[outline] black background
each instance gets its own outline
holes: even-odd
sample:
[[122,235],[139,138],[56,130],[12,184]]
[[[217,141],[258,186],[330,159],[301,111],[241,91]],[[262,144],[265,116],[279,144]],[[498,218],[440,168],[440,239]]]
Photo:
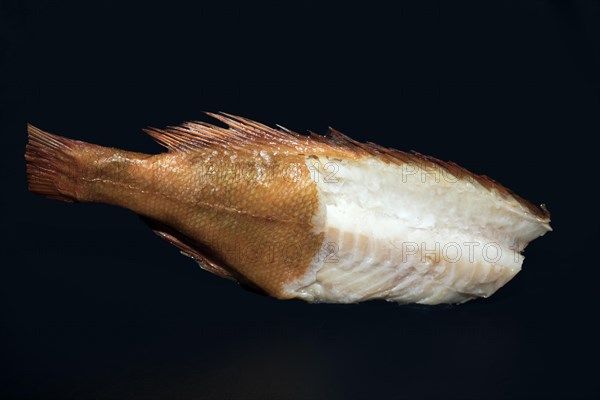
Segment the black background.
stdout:
[[[600,132],[599,6],[598,2],[434,2],[420,0],[389,8],[374,3],[304,5],[211,3],[81,2],[0,2],[2,176],[0,300],[0,397],[5,398],[130,398],[135,399],[264,398],[589,398],[598,396],[598,238],[596,150],[591,139]],[[552,213],[554,231],[529,245],[523,271],[494,297],[457,306],[422,307],[373,302],[356,305],[312,305],[297,301],[279,301],[250,292],[205,272],[157,237],[132,212],[103,205],[60,203],[27,193],[23,154],[27,121],[54,133],[90,142],[144,152],[164,151],[140,130],[147,126],[161,127],[203,117],[202,110],[229,112],[297,130],[323,132],[330,125],[356,139],[452,160],[476,172],[489,175],[535,203],[546,203]]]

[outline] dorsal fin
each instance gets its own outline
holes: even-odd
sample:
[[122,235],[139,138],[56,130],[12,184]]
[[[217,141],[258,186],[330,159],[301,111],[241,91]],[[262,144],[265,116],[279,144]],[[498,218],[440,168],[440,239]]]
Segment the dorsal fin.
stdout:
[[536,206],[521,198],[508,189],[484,175],[477,175],[451,162],[446,162],[415,152],[410,153],[384,147],[371,142],[361,143],[332,128],[328,132],[325,136],[310,132],[309,137],[281,127],[275,129],[249,119],[225,113],[218,114],[206,112],[206,114],[226,124],[229,128],[223,128],[201,121],[186,122],[179,126],[171,126],[164,129],[149,128],[144,130],[159,143],[171,151],[191,152],[201,149],[217,149],[225,151],[253,151],[268,150],[281,153],[314,155],[335,158],[357,159],[370,156],[386,162],[400,165],[411,164],[426,170],[434,168],[459,179],[468,179],[486,189],[515,200],[524,206],[538,218],[549,219],[549,213],[545,208]]
[[225,150],[239,151],[270,148],[275,151],[298,154],[319,154],[333,156],[343,156],[354,158],[359,155],[359,147],[351,146],[350,143],[357,143],[339,132],[332,130],[325,136],[314,134],[310,136],[305,136],[284,128],[275,129],[248,119],[224,113],[217,114],[206,112],[206,114],[226,124],[228,129],[220,127],[201,121],[193,121],[184,123],[179,126],[170,126],[165,129],[149,128],[143,130],[159,143],[171,151],[181,151],[188,152],[200,149],[213,148],[219,148]]

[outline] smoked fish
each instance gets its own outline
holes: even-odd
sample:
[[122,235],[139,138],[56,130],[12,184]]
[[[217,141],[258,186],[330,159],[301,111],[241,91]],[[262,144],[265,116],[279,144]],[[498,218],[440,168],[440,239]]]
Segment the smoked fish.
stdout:
[[544,206],[535,206],[491,179],[467,171],[456,164],[421,155],[358,142],[331,128],[327,135],[301,135],[281,127],[273,128],[236,115],[207,113],[228,127],[197,121],[163,129],[150,128],[145,131],[169,151],[151,155],[104,147],[54,135],[29,125],[25,158],[30,192],[69,202],[100,202],[127,208],[140,215],[159,236],[178,247],[182,252],[197,261],[204,270],[280,299],[298,298],[311,302],[351,303],[374,299],[421,304],[461,303],[474,298],[490,296],[521,271],[524,249],[530,241],[550,231],[550,215]]

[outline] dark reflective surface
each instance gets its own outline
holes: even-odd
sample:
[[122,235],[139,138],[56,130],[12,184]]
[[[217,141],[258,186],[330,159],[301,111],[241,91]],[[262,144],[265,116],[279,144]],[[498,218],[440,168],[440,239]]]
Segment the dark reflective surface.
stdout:
[[[144,3],[87,5],[71,2],[58,5],[4,2],[1,11],[3,31],[2,86],[2,262],[0,281],[0,377],[2,398],[171,398],[424,398],[592,398],[600,392],[594,364],[598,357],[596,317],[598,217],[595,212],[595,155],[585,137],[599,131],[597,8],[593,3],[516,2],[499,4],[407,2],[400,9],[306,6],[212,4],[151,6]],[[293,129],[323,132],[329,124],[355,138],[451,160],[496,179],[533,202],[545,202],[552,213],[554,231],[528,247],[523,272],[493,297],[459,306],[419,307],[374,302],[357,305],[313,305],[295,301],[282,302],[249,292],[205,272],[151,232],[131,212],[101,205],[59,203],[27,193],[24,169],[25,121],[59,134],[104,145],[151,153],[162,150],[140,131],[146,125],[163,126],[201,117],[201,110],[224,110]]]

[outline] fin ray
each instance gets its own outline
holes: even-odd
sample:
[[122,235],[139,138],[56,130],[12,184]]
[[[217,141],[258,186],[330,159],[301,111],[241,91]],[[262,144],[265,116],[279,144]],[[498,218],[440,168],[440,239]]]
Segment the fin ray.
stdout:
[[186,240],[183,236],[168,228],[164,225],[154,219],[143,216],[139,216],[155,233],[155,234],[178,248],[180,252],[198,262],[201,268],[218,276],[229,279],[236,280],[231,273],[226,268],[219,265],[216,261],[193,246],[190,240]]

